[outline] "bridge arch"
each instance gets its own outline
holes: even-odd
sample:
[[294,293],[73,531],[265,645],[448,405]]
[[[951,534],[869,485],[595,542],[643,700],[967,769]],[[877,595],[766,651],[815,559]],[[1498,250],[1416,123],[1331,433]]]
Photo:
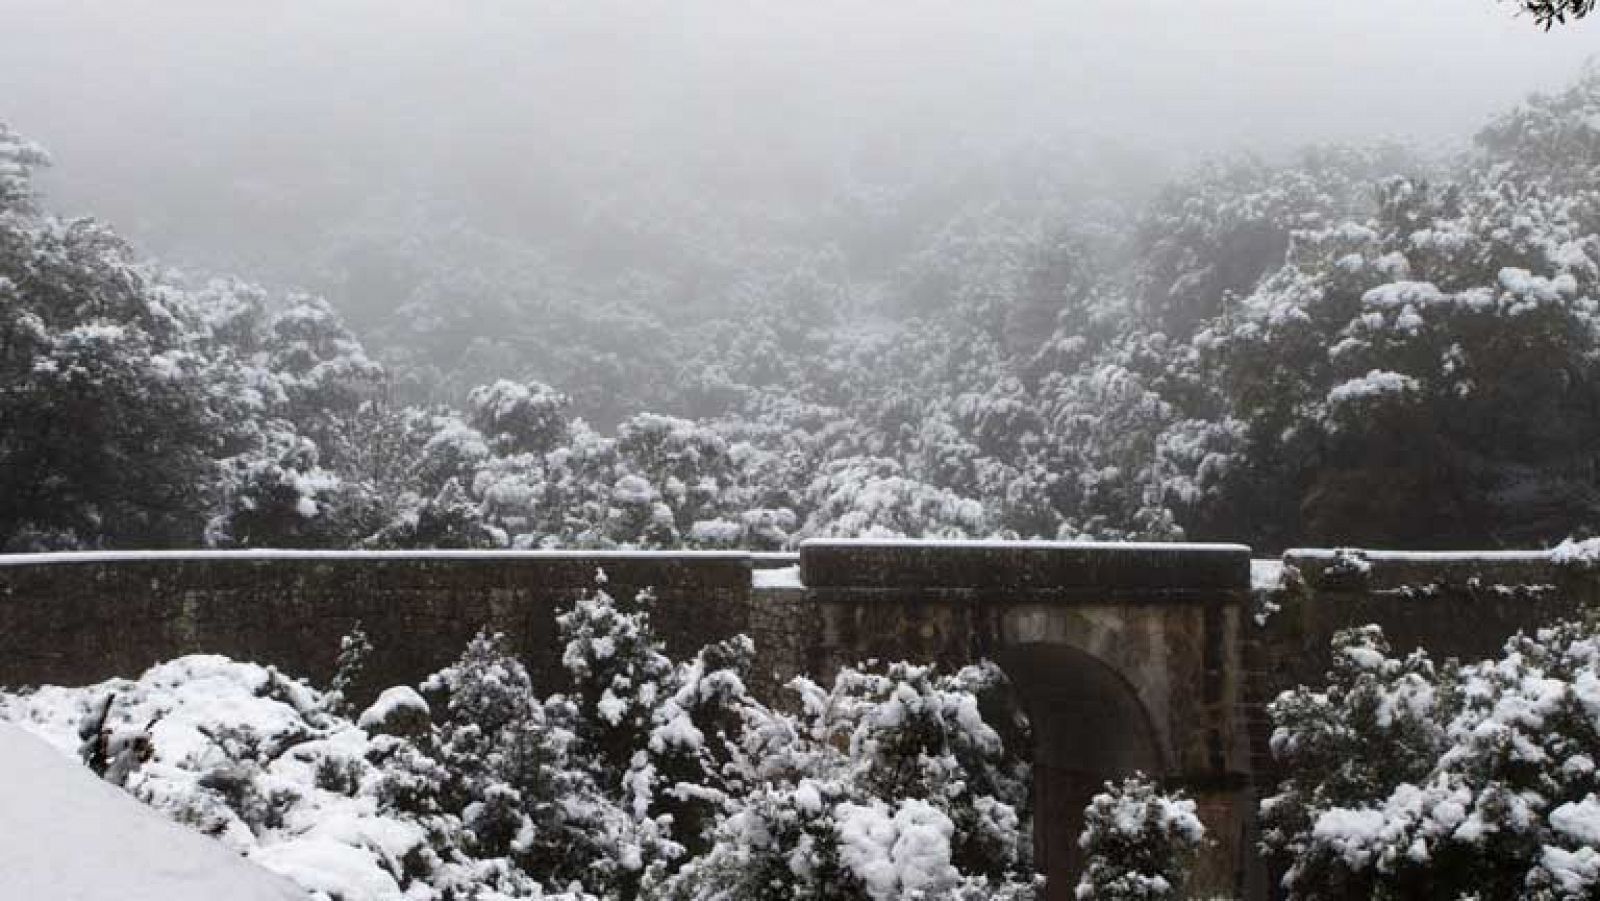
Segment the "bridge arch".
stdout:
[[1216,844],[1203,853],[1194,884],[1207,891],[1237,892],[1250,813],[1248,741],[1242,718],[1241,623],[1249,586],[1249,550],[1237,545],[1120,544],[854,541],[805,543],[801,549],[799,574],[808,607],[816,615],[807,668],[825,678],[842,665],[873,658],[922,660],[951,669],[982,659],[993,660],[1009,677],[1034,726],[1036,851],[1053,899],[1073,897],[1083,808],[1104,782],[1142,771],[1168,786],[1188,790]]
[[1170,756],[1133,684],[1109,664],[1090,653],[1066,644],[1039,642],[1006,647],[995,654],[994,662],[1006,673],[1031,724],[1036,866],[1048,876],[1048,897],[1053,901],[1072,898],[1073,876],[1081,869],[1081,853],[1075,841],[1083,826],[1082,811],[1105,782],[1138,772],[1162,779],[1171,769]]

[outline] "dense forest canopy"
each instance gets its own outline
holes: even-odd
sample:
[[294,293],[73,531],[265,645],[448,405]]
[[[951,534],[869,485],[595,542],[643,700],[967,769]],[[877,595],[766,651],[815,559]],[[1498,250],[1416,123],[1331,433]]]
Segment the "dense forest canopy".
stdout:
[[[1588,67],[1562,89],[1513,103],[1504,77],[1465,90],[1413,85],[1426,102],[1373,104],[1385,72],[1445,57],[1414,47],[1424,10],[1394,12],[1394,45],[1364,7],[1343,7],[1312,23],[1277,7],[1247,10],[1270,43],[1239,36],[1183,6],[1167,22],[1197,39],[1177,47],[1114,15],[1073,22],[1037,9],[1026,38],[1008,20],[949,10],[909,22],[884,9],[842,20],[831,7],[767,16],[689,6],[666,32],[659,8],[560,10],[533,24],[513,15],[450,16],[400,3],[387,42],[355,41],[333,9],[252,24],[223,9],[82,15],[70,8],[17,18],[2,71],[16,76],[18,108],[39,119],[51,71],[116,37],[118,50],[80,79],[85,98],[126,101],[126,140],[107,140],[93,103],[47,106],[72,155],[58,164],[18,126],[0,124],[0,525],[0,547],[790,547],[809,536],[1235,539],[1269,550],[1302,543],[1412,547],[1545,545],[1594,527],[1599,496],[1596,282],[1600,277],[1600,69]],[[1391,128],[1407,114],[1432,135],[1501,97],[1509,104],[1467,142],[1290,141]],[[1496,8],[1496,23],[1563,49],[1589,4],[1523,2]],[[1236,57],[1295,80],[1296,92],[1228,94],[1227,68]],[[1251,147],[1186,163],[1148,129],[1175,117],[1199,148]],[[1323,30],[1371,37],[1331,79]],[[226,72],[226,91],[193,92],[182,73]],[[1190,83],[1163,75],[1203,57],[1217,77]],[[65,214],[95,200],[119,221]],[[119,87],[132,71],[160,77],[146,89]],[[1142,73],[1133,64],[1156,51],[1170,64]],[[304,88],[288,101],[262,72]],[[212,28],[214,43],[185,41],[190,26]],[[1532,47],[1501,41],[1509,67]]]
[[[6,548],[228,546],[393,547],[786,547],[807,536],[875,535],[1245,539],[1267,549],[1299,543],[1368,543],[1409,547],[1544,544],[1594,526],[1600,498],[1600,306],[1600,70],[1589,68],[1562,92],[1534,97],[1487,122],[1467,151],[1425,156],[1398,146],[1317,146],[1285,162],[1233,156],[1196,168],[1140,203],[1086,196],[1041,214],[1001,202],[948,209],[936,230],[885,227],[858,208],[793,226],[796,234],[834,234],[833,244],[734,242],[729,232],[675,218],[679,246],[655,272],[635,271],[606,289],[570,265],[451,221],[393,217],[324,252],[352,272],[411,285],[386,321],[361,308],[383,293],[374,283],[350,289],[353,307],[226,278],[199,278],[146,262],[103,222],[53,216],[36,194],[46,152],[11,130],[0,131],[0,495],[0,531]],[[939,189],[920,185],[874,208],[884,218],[928,214],[912,202]],[[477,243],[467,270],[429,248]],[[880,241],[846,241],[852,223]]]

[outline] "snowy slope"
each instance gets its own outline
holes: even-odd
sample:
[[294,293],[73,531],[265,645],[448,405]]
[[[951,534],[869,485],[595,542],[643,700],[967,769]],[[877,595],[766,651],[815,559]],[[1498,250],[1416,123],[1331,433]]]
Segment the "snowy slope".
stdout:
[[171,822],[113,786],[100,780],[36,737],[0,719],[0,898],[78,901],[305,901],[307,896],[288,881],[250,863],[213,840]]

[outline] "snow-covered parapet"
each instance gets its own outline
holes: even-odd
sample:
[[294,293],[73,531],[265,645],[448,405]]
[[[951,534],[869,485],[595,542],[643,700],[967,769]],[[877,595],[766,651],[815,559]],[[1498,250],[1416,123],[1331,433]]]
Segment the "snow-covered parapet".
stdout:
[[1529,586],[1549,584],[1556,578],[1560,550],[1397,551],[1350,548],[1295,548],[1284,552],[1283,561],[1297,569],[1312,587],[1373,590],[1419,590],[1426,586],[1440,584]]
[[[198,649],[264,660],[289,673],[322,673],[353,621],[362,620],[375,647],[361,685],[374,686],[415,683],[445,661],[446,648],[463,646],[484,625],[507,633],[540,672],[552,672],[559,662],[534,633],[535,626],[589,587],[599,566],[627,593],[650,587],[663,601],[660,617],[666,634],[704,643],[747,631],[753,562],[749,552],[437,550],[393,551],[262,550],[258,551],[114,552],[0,555],[0,680],[0,684],[82,684],[141,669],[151,661]],[[130,598],[138,600],[138,616],[121,615]],[[61,646],[62,634],[71,634],[71,648]]]
[[749,558],[749,553],[737,551],[544,550],[416,549],[388,550],[340,550],[263,548],[230,550],[69,551],[11,554],[0,554],[0,568],[43,565],[131,563],[308,561],[312,562],[443,561],[485,561],[642,560],[737,561]]
[[1217,598],[1243,600],[1250,587],[1250,549],[1244,545],[1144,542],[833,540],[809,540],[800,547],[800,577],[808,589],[836,594],[852,592],[922,592],[982,590],[1010,600],[1164,600]]
[[1284,565],[1282,559],[1252,559],[1251,564],[1251,587],[1253,592],[1268,592],[1277,590],[1280,586],[1283,577]]
[[[1549,550],[1437,551],[1390,551],[1346,547],[1289,549],[1278,560],[1252,560],[1252,595],[1255,625],[1265,628],[1283,610],[1301,601],[1318,605],[1324,610],[1314,617],[1328,629],[1335,620],[1350,625],[1398,616],[1416,620],[1415,641],[1453,631],[1467,635],[1481,627],[1489,644],[1474,645],[1474,653],[1482,653],[1513,630],[1540,625],[1600,593],[1600,584],[1588,574],[1600,556],[1600,541],[1568,542]],[[1445,605],[1428,613],[1414,603],[1426,599]],[[1343,622],[1350,617],[1367,617],[1360,622]]]
[[804,587],[798,563],[789,566],[755,569],[752,573],[752,586],[757,589],[799,589]]
[[1575,541],[1569,538],[1550,551],[1549,558],[1556,565],[1585,571],[1594,569],[1600,562],[1600,538],[1592,538]]
[[1285,580],[1288,573],[1293,571],[1291,567],[1287,567],[1281,559],[1252,559],[1251,564],[1251,588],[1252,616],[1257,626],[1264,626],[1270,617],[1281,608],[1279,596],[1286,588]]

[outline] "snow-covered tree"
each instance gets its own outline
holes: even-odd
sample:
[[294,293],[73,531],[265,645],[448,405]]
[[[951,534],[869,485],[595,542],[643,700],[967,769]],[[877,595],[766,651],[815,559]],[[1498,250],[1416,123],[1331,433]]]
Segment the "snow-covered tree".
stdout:
[[619,785],[632,762],[635,751],[647,745],[654,726],[654,713],[674,689],[674,666],[666,656],[649,620],[653,595],[643,591],[624,607],[606,591],[606,575],[599,571],[595,593],[578,600],[570,610],[558,616],[557,623],[564,650],[562,660],[571,680],[573,702],[579,711],[580,737],[591,754],[596,775],[613,785]]
[[638,815],[669,818],[672,835],[690,857],[705,854],[713,844],[715,822],[731,801],[752,789],[754,769],[741,744],[747,724],[767,712],[749,693],[744,680],[754,663],[755,646],[747,637],[739,636],[703,647],[692,660],[677,664],[670,683],[671,689],[651,714],[651,727],[641,753],[634,753],[626,780],[626,803]]
[[286,445],[275,453],[235,457],[223,483],[223,512],[209,524],[207,538],[212,546],[270,548],[302,547],[321,548],[348,547],[360,541],[372,524],[371,501],[360,496],[359,486],[347,485],[335,474],[320,466],[317,446],[308,439],[286,431],[275,437]]
[[[1250,425],[1239,489],[1254,493],[1263,519],[1297,529],[1279,540],[1449,545],[1482,543],[1487,528],[1502,540],[1553,540],[1594,515],[1595,490],[1586,463],[1592,419],[1583,414],[1597,399],[1595,293],[1600,247],[1581,198],[1554,194],[1489,173],[1465,184],[1438,186],[1404,178],[1383,182],[1373,218],[1297,233],[1285,267],[1272,275],[1231,314],[1214,322],[1194,340],[1230,415]],[[1455,529],[1441,528],[1440,511],[1451,511]]]
[[1085,810],[1085,825],[1079,840],[1085,859],[1084,872],[1074,892],[1080,901],[1162,901],[1185,898],[1189,870],[1203,842],[1205,829],[1196,815],[1196,805],[1181,792],[1167,794],[1146,777],[1139,775],[1106,785],[1106,791],[1095,796]]
[[204,521],[205,490],[213,477],[210,460],[220,449],[220,425],[207,403],[201,356],[192,335],[198,326],[182,295],[164,290],[112,231],[91,219],[61,221],[34,208],[29,176],[47,157],[0,123],[0,386],[0,493],[8,499],[0,513],[0,547],[10,550],[128,544],[175,546],[197,543]]
[[391,521],[367,539],[366,543],[374,547],[467,549],[505,547],[508,538],[503,530],[487,522],[480,503],[473,501],[459,481],[453,478],[445,483],[433,497],[425,498],[409,495],[403,496]]
[[1011,757],[978,710],[978,693],[992,683],[993,673],[976,669],[941,678],[927,668],[896,664],[877,674],[846,668],[830,690],[799,679],[800,716],[747,707],[742,738],[743,791],[726,799],[708,852],[691,859],[653,890],[660,899],[746,898],[771,899],[794,897],[832,901],[952,901],[992,897],[1028,901],[1039,887],[1028,866],[1029,835],[1013,802],[1027,791],[1026,770]]
[[468,399],[473,427],[486,436],[497,451],[507,454],[524,452],[538,454],[548,453],[566,442],[568,425],[565,412],[570,403],[570,399],[546,385],[537,382],[521,384],[502,379],[490,385],[479,386],[472,391]]
[[603,895],[636,884],[641,866],[641,841],[651,841],[611,799],[615,794],[596,782],[578,755],[578,711],[559,694],[541,702],[523,665],[507,651],[501,638],[480,633],[456,664],[439,672],[424,685],[425,691],[442,696],[445,714],[438,731],[436,756],[447,776],[445,809],[459,814],[469,852],[479,858],[507,858],[529,877],[555,892],[576,881]]
[[1600,835],[1594,830],[1596,780],[1592,757],[1600,737],[1592,696],[1600,668],[1600,638],[1591,622],[1568,622],[1510,639],[1500,657],[1472,664],[1435,667],[1421,651],[1397,660],[1372,626],[1337,637],[1334,668],[1325,689],[1300,688],[1273,703],[1273,750],[1290,776],[1263,805],[1264,845],[1287,864],[1283,885],[1294,898],[1447,897],[1588,898],[1600,890]]

